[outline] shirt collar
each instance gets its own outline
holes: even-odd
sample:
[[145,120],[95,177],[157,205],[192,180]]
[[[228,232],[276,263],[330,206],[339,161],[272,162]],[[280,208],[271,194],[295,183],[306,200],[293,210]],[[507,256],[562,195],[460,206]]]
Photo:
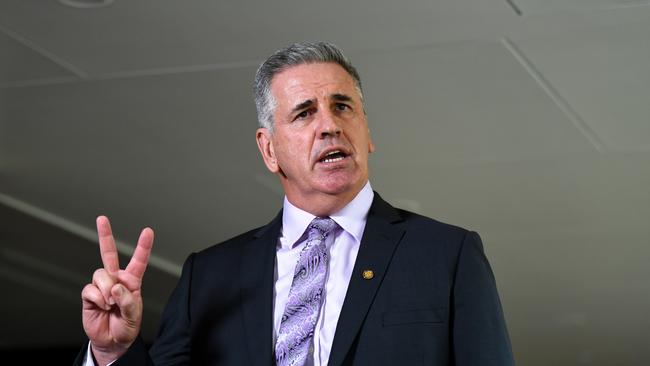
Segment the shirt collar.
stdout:
[[[340,210],[330,216],[340,227],[354,237],[357,242],[361,241],[367,218],[368,213],[374,197],[374,193],[368,181],[362,189],[353,200]],[[284,238],[283,245],[291,247],[301,238],[310,223],[316,216],[305,211],[291,204],[285,196],[283,205],[282,228],[282,234]]]

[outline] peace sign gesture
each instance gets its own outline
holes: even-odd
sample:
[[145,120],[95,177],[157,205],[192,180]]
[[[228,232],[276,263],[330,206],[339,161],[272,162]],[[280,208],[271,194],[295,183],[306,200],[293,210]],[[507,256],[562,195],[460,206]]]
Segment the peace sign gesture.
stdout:
[[108,218],[100,215],[97,219],[97,228],[103,268],[97,269],[93,275],[92,282],[84,287],[81,294],[82,300],[82,318],[84,330],[91,342],[92,351],[98,363],[103,366],[122,356],[135,340],[140,330],[143,309],[141,293],[142,280],[149,258],[153,243],[154,233],[150,228],[142,229],[135,251],[125,270],[120,269],[117,250]]

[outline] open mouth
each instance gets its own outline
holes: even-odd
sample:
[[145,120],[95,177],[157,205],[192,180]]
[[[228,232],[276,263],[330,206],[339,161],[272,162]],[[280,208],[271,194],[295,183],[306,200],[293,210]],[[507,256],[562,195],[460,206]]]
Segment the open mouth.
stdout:
[[318,161],[321,163],[334,163],[342,160],[349,155],[346,154],[346,153],[340,150],[333,150],[327,154]]

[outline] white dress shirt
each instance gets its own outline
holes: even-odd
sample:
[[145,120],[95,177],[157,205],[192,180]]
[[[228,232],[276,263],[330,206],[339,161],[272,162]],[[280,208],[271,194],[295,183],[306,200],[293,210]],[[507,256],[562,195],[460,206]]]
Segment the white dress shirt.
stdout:
[[[313,342],[313,357],[308,358],[307,365],[319,366],[327,364],[336,328],[356,259],[367,219],[367,215],[374,196],[369,181],[352,201],[341,210],[329,216],[341,227],[326,238],[326,244],[329,258],[328,272],[325,282],[325,289],[319,317],[315,326]],[[306,240],[306,229],[315,216],[292,205],[285,196],[284,203],[282,229],[277,248],[274,294],[274,346],[279,332],[282,315],[287,301],[293,278],[295,266]]]

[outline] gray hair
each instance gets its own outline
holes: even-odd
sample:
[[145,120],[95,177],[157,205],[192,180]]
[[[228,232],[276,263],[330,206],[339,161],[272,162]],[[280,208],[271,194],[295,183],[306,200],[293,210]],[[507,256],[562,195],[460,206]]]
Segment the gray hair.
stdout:
[[303,64],[316,63],[325,63],[329,62],[339,64],[353,78],[357,90],[363,103],[363,98],[361,82],[358,72],[338,47],[330,43],[324,42],[306,42],[292,44],[275,52],[261,64],[256,73],[253,88],[259,126],[268,129],[272,132],[274,127],[273,112],[277,106],[277,102],[271,92],[271,83],[274,76],[287,68]]

